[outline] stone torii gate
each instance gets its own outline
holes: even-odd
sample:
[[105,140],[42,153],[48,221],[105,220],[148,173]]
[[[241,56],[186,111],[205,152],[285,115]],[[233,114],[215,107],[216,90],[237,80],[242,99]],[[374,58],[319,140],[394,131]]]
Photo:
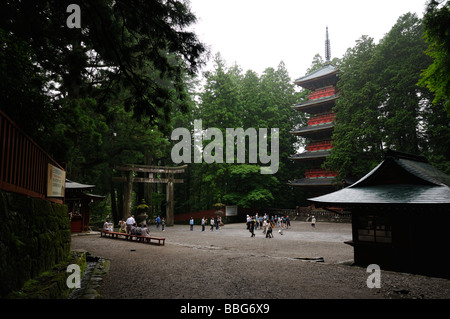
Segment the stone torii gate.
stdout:
[[[173,174],[184,173],[186,165],[179,167],[165,167],[157,166],[139,165],[129,164],[122,166],[117,166],[114,168],[118,171],[122,171],[127,172],[127,176],[119,177],[113,177],[113,181],[118,182],[123,182],[124,184],[123,218],[125,219],[129,216],[131,212],[133,182],[149,183],[162,183],[166,184],[166,199],[167,203],[166,208],[166,224],[171,227],[174,223],[174,183],[183,183],[184,179],[175,179]],[[166,178],[154,178],[153,173],[166,174]],[[134,173],[140,173],[149,174],[148,177],[134,177]]]

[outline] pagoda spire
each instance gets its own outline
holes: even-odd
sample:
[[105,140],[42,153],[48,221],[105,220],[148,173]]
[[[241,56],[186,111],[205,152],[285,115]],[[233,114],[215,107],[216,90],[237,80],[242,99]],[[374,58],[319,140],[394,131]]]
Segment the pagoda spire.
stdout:
[[326,32],[325,49],[325,57],[327,62],[330,62],[331,54],[330,42],[329,38],[328,29],[328,25],[326,28]]

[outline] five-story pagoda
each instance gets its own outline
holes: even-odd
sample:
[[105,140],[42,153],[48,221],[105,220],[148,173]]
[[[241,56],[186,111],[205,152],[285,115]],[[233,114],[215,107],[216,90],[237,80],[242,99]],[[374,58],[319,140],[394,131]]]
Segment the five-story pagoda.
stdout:
[[295,110],[305,113],[309,115],[308,125],[291,131],[292,134],[306,138],[307,144],[304,152],[296,154],[289,158],[295,161],[301,161],[308,164],[308,168],[305,173],[305,177],[297,180],[289,181],[290,185],[298,187],[307,187],[308,191],[312,195],[324,194],[335,190],[337,172],[328,171],[321,168],[332,147],[332,134],[334,126],[335,115],[332,110],[338,97],[336,86],[338,79],[338,69],[330,63],[330,42],[328,36],[328,27],[326,33],[326,62],[323,67],[294,81],[295,84],[311,91],[307,101],[292,106]]

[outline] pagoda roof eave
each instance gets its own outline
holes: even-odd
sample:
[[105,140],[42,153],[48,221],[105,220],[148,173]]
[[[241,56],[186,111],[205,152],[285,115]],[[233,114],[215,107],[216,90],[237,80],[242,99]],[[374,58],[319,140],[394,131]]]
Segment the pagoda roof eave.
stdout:
[[302,136],[305,135],[313,134],[317,132],[321,132],[329,130],[332,130],[334,127],[334,123],[328,123],[324,124],[318,124],[320,125],[302,127],[298,129],[294,130],[290,132],[291,134],[298,135]]
[[320,150],[322,151],[309,152],[311,151],[306,151],[302,153],[296,154],[289,157],[290,160],[300,161],[301,160],[312,160],[325,158],[330,154],[329,150]]
[[331,110],[333,106],[331,105],[328,108],[328,104],[333,104],[339,97],[339,96],[335,94],[328,97],[321,98],[307,101],[292,105],[291,107],[298,111],[299,111],[310,114],[316,114],[321,113],[325,110],[322,109],[329,109]]
[[328,186],[334,186],[338,180],[334,177],[325,177],[323,178],[304,178],[292,181],[288,181],[290,186],[301,187],[311,187],[315,186],[319,187]]
[[294,81],[295,84],[308,89],[313,90],[318,87],[325,85],[320,83],[329,78],[333,84],[336,80],[335,78],[339,70],[335,67],[330,64],[328,64],[323,67]]

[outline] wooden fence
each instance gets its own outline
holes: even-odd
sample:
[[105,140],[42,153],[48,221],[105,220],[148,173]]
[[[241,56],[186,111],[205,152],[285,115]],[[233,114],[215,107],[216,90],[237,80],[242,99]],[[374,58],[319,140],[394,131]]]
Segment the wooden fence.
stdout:
[[5,114],[0,109],[0,189],[5,191],[17,193],[37,198],[45,199],[54,202],[59,203],[63,202],[62,198],[51,198],[47,197],[47,179],[48,163],[62,170],[64,170],[61,166],[26,134]]

